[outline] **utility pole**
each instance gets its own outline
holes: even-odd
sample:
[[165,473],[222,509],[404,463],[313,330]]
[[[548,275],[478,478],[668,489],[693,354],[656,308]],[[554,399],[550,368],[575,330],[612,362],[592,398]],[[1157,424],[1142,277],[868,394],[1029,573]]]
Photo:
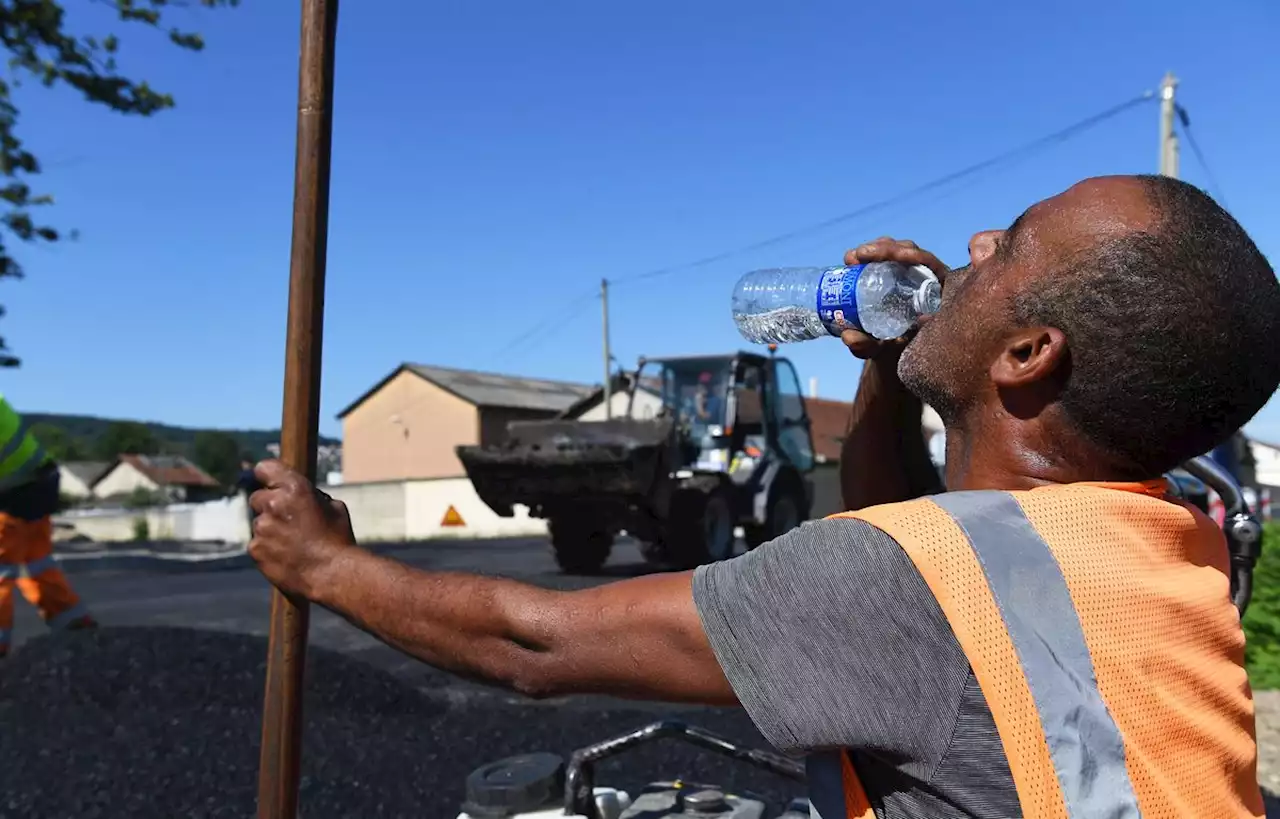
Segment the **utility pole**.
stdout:
[[[1175,91],[1178,81],[1172,72],[1167,72],[1161,84],[1160,151],[1160,174],[1177,179],[1179,175],[1179,150],[1178,141],[1174,129],[1177,106],[1175,100]],[[1209,454],[1211,458],[1229,472],[1236,483],[1240,482],[1240,458],[1237,451],[1237,441],[1244,441],[1244,447],[1248,446],[1247,440],[1238,429],[1225,441],[1213,449]]]
[[1161,84],[1160,151],[1159,171],[1161,175],[1177,178],[1179,174],[1179,151],[1177,138],[1174,131],[1174,125],[1176,113],[1175,92],[1178,80],[1171,72],[1167,72]]
[[602,278],[601,283],[603,355],[604,372],[603,393],[606,420],[611,420],[612,414],[611,358],[609,328],[608,285],[607,279]]

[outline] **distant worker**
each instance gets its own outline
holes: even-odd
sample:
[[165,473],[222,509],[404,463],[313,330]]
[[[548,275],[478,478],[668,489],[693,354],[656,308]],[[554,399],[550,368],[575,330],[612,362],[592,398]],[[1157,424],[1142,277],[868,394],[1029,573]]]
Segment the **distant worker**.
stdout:
[[722,416],[721,398],[713,390],[713,375],[709,372],[703,372],[700,376],[694,398],[695,416],[698,422],[705,424],[718,424]]
[[49,628],[72,630],[96,627],[96,623],[73,590],[52,555],[52,514],[56,511],[59,499],[60,477],[56,464],[45,452],[16,411],[0,394],[0,658],[9,652],[14,615],[13,589],[15,585],[40,614]]
[[248,502],[253,493],[264,487],[258,480],[254,473],[254,462],[247,457],[241,457],[240,472],[237,478],[236,485],[237,493],[242,493],[245,499],[250,533],[256,515]]

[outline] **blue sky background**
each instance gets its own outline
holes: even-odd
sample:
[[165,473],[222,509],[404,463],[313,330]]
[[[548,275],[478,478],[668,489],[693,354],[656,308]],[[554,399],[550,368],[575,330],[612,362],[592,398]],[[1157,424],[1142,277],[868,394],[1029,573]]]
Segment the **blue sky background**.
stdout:
[[[323,432],[340,432],[333,414],[404,360],[591,382],[600,378],[598,282],[688,262],[844,213],[1036,138],[1155,87],[1167,69],[1183,80],[1178,92],[1229,206],[1274,262],[1280,255],[1280,163],[1275,162],[1280,6],[1268,0],[1185,3],[1082,0],[1069,5],[1017,2],[648,2],[381,2],[345,3],[340,24],[323,390]],[[0,387],[20,408],[226,427],[276,426],[280,416],[297,80],[298,3],[271,0],[224,12],[173,12],[175,20],[205,33],[205,53],[182,53],[151,32],[118,25],[100,7],[72,2],[68,22],[83,33],[120,33],[124,68],[177,96],[178,108],[146,121],[88,107],[67,89],[20,88],[23,134],[48,168],[35,186],[58,197],[47,220],[82,233],[78,242],[18,249],[28,279],[0,284],[0,331],[25,364],[0,376]],[[953,264],[962,263],[971,232],[1005,225],[1027,205],[1091,174],[1156,171],[1158,110],[1152,102],[1051,150],[908,205],[759,251],[613,291],[614,352],[629,364],[638,354],[723,351],[742,346],[727,311],[730,289],[740,272],[765,265],[838,263],[845,248],[884,233],[913,238]],[[804,380],[816,375],[824,397],[850,398],[859,365],[832,339],[788,348]],[[1280,441],[1280,402],[1273,401],[1252,431]],[[1207,186],[1205,173],[1184,141],[1182,177]],[[527,329],[550,319],[550,330],[511,346]]]

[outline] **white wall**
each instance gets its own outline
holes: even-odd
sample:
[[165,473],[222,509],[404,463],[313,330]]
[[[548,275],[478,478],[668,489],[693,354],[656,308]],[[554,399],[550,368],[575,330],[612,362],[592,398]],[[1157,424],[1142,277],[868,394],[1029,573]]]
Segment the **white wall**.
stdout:
[[[405,484],[405,536],[410,539],[433,537],[456,537],[460,538],[546,536],[547,529],[545,520],[528,517],[527,507],[515,506],[513,518],[500,518],[480,499],[470,481],[465,478],[415,481]],[[445,527],[441,524],[451,504],[466,524],[461,527]]]
[[151,491],[159,490],[159,485],[129,463],[120,461],[92,488],[95,496],[103,498],[130,494],[136,489],[145,489]]
[[1261,485],[1280,487],[1280,448],[1251,440],[1250,445],[1256,464],[1255,469],[1257,482]]
[[[654,417],[662,405],[659,397],[644,390],[636,390],[634,417],[638,419],[644,419]],[[628,417],[628,411],[630,396],[625,392],[612,394],[610,403],[613,418],[619,418]],[[605,404],[601,401],[582,414],[578,419],[584,421],[606,421]]]
[[[454,478],[321,486],[329,495],[347,504],[357,538],[369,542],[412,540],[440,537],[459,538],[536,537],[547,534],[544,520],[529,518],[525,509],[517,506],[514,518],[500,518],[481,501],[468,479]],[[143,510],[107,509],[70,511],[56,518],[97,542],[132,541],[136,519],[147,520],[150,540],[187,540],[244,543],[249,539],[248,508],[243,496],[239,496],[203,503],[175,504]],[[458,528],[441,525],[449,507],[453,506],[465,523]]]
[[[541,536],[546,534],[545,521],[528,517],[526,508],[517,507],[513,518],[498,517],[478,496],[467,478],[442,478],[362,484],[348,484],[321,487],[325,492],[347,504],[356,537],[363,540],[413,540],[439,537],[466,538]],[[462,527],[448,527],[441,525],[451,505],[465,523]]]
[[320,487],[330,496],[344,502],[348,507],[352,520],[353,530],[358,540],[400,540],[405,538],[405,483],[400,481],[331,485]]
[[92,494],[91,489],[88,485],[72,472],[63,465],[58,465],[60,479],[59,486],[60,493],[72,497],[88,497]]
[[926,432],[926,434],[939,432],[943,431],[943,424],[941,418],[933,408],[926,405],[923,410],[922,419],[922,426]]
[[76,531],[96,541],[108,542],[133,540],[134,528],[138,519],[147,520],[149,540],[216,541],[231,543],[242,543],[248,541],[249,529],[247,504],[243,496],[237,496],[204,503],[185,503],[137,510],[109,509],[71,510],[56,517],[57,522],[68,524]]

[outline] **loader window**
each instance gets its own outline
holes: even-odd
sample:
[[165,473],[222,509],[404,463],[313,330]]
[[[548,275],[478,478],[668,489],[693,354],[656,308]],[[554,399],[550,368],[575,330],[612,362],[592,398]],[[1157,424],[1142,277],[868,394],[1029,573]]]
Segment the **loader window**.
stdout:
[[[699,429],[723,427],[728,374],[725,359],[680,359],[651,363],[661,367],[661,389],[663,406],[683,423]],[[651,373],[647,371],[641,374],[642,379]]]
[[813,466],[814,456],[804,400],[794,368],[788,360],[775,358],[772,362],[774,376],[771,380],[771,391],[773,415],[776,419],[780,448],[800,471],[807,471]]
[[754,364],[742,364],[735,390],[736,419],[733,425],[745,434],[764,434],[764,416],[762,396],[762,379],[759,367]]

